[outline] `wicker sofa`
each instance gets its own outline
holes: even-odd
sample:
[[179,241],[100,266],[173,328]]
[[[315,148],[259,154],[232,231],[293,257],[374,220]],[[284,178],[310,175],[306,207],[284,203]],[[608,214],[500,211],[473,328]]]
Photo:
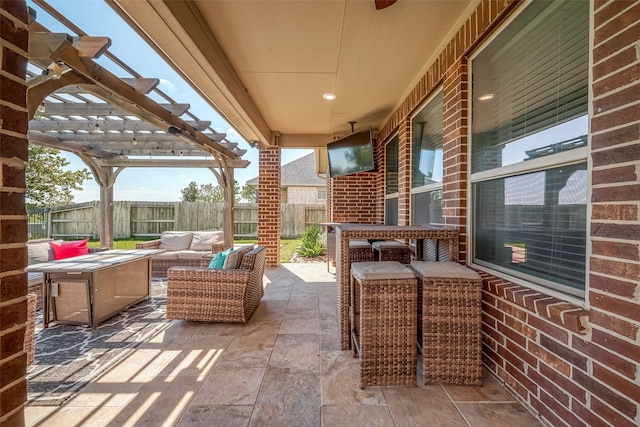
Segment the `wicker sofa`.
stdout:
[[179,266],[205,267],[209,264],[212,255],[224,249],[224,235],[223,231],[166,231],[161,234],[160,240],[158,239],[136,244],[136,249],[165,249],[165,251],[152,256],[152,277],[167,277],[167,270],[172,267]]
[[206,267],[173,267],[168,270],[167,299],[167,319],[212,322],[233,322],[246,323],[249,319],[259,304],[264,293],[263,282],[263,276],[266,257],[266,246],[249,246],[235,250],[237,260],[237,264],[220,269],[210,269]]

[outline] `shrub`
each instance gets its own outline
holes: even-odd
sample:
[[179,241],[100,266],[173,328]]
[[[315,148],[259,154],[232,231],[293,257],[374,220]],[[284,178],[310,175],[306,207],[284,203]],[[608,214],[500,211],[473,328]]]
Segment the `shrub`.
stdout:
[[322,231],[319,225],[315,224],[307,229],[303,235],[299,249],[297,250],[302,256],[312,258],[321,255],[325,252],[325,247],[324,243],[321,238]]

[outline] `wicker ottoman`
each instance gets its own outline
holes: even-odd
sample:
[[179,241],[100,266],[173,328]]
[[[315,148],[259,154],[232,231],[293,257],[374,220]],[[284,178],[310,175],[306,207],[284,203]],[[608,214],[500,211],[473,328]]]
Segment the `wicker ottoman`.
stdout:
[[393,261],[352,263],[351,268],[351,299],[350,322],[353,354],[360,356],[360,387],[394,385],[417,386],[416,330],[417,288],[417,280],[413,271],[408,267]]
[[438,382],[471,385],[482,385],[481,313],[482,285],[480,276],[473,270],[454,262],[436,262],[412,261],[411,267],[417,275],[419,300],[418,307],[418,337],[423,359],[423,373],[424,383]]
[[372,244],[372,246],[374,253],[374,259],[378,261],[396,261],[402,264],[409,265],[411,261],[411,251],[409,246],[401,242],[395,241],[377,241]]

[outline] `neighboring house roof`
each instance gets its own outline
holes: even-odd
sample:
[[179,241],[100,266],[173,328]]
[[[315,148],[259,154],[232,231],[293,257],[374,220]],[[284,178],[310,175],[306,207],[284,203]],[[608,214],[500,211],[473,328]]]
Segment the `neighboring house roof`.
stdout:
[[[318,176],[316,173],[315,152],[309,154],[282,166],[281,171],[281,187],[302,186],[312,186],[325,187],[326,183],[325,179]],[[246,182],[246,184],[252,187],[258,187],[258,177],[254,177]]]

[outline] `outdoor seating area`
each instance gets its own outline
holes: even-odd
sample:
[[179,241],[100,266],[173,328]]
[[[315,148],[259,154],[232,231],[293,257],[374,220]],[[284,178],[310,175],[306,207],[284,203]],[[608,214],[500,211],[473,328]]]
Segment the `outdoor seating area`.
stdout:
[[232,256],[235,260],[232,264],[222,268],[194,267],[173,267],[168,270],[167,313],[167,318],[174,319],[208,322],[235,322],[246,323],[260,303],[263,293],[263,276],[265,264],[266,250],[264,246],[255,247],[248,245],[232,251],[227,257],[228,261]]
[[[361,390],[359,380],[360,361],[341,348],[339,327],[336,321],[335,276],[326,270],[325,263],[286,264],[265,270],[264,297],[247,323],[206,323],[175,320],[166,323],[161,330],[134,349],[124,358],[75,394],[61,406],[26,406],[25,411],[27,426],[134,425],[245,425],[332,426],[359,425],[401,426],[416,425],[479,426],[496,425],[540,426],[534,417],[492,376],[484,371],[482,387],[420,382],[414,387],[372,386]],[[422,361],[417,358],[417,374],[422,377]]]
[[161,249],[162,251],[152,256],[152,277],[167,277],[167,270],[172,267],[177,266],[183,266],[204,267],[208,265],[213,255],[224,250],[224,231],[163,231],[158,239],[136,244],[136,249]]

